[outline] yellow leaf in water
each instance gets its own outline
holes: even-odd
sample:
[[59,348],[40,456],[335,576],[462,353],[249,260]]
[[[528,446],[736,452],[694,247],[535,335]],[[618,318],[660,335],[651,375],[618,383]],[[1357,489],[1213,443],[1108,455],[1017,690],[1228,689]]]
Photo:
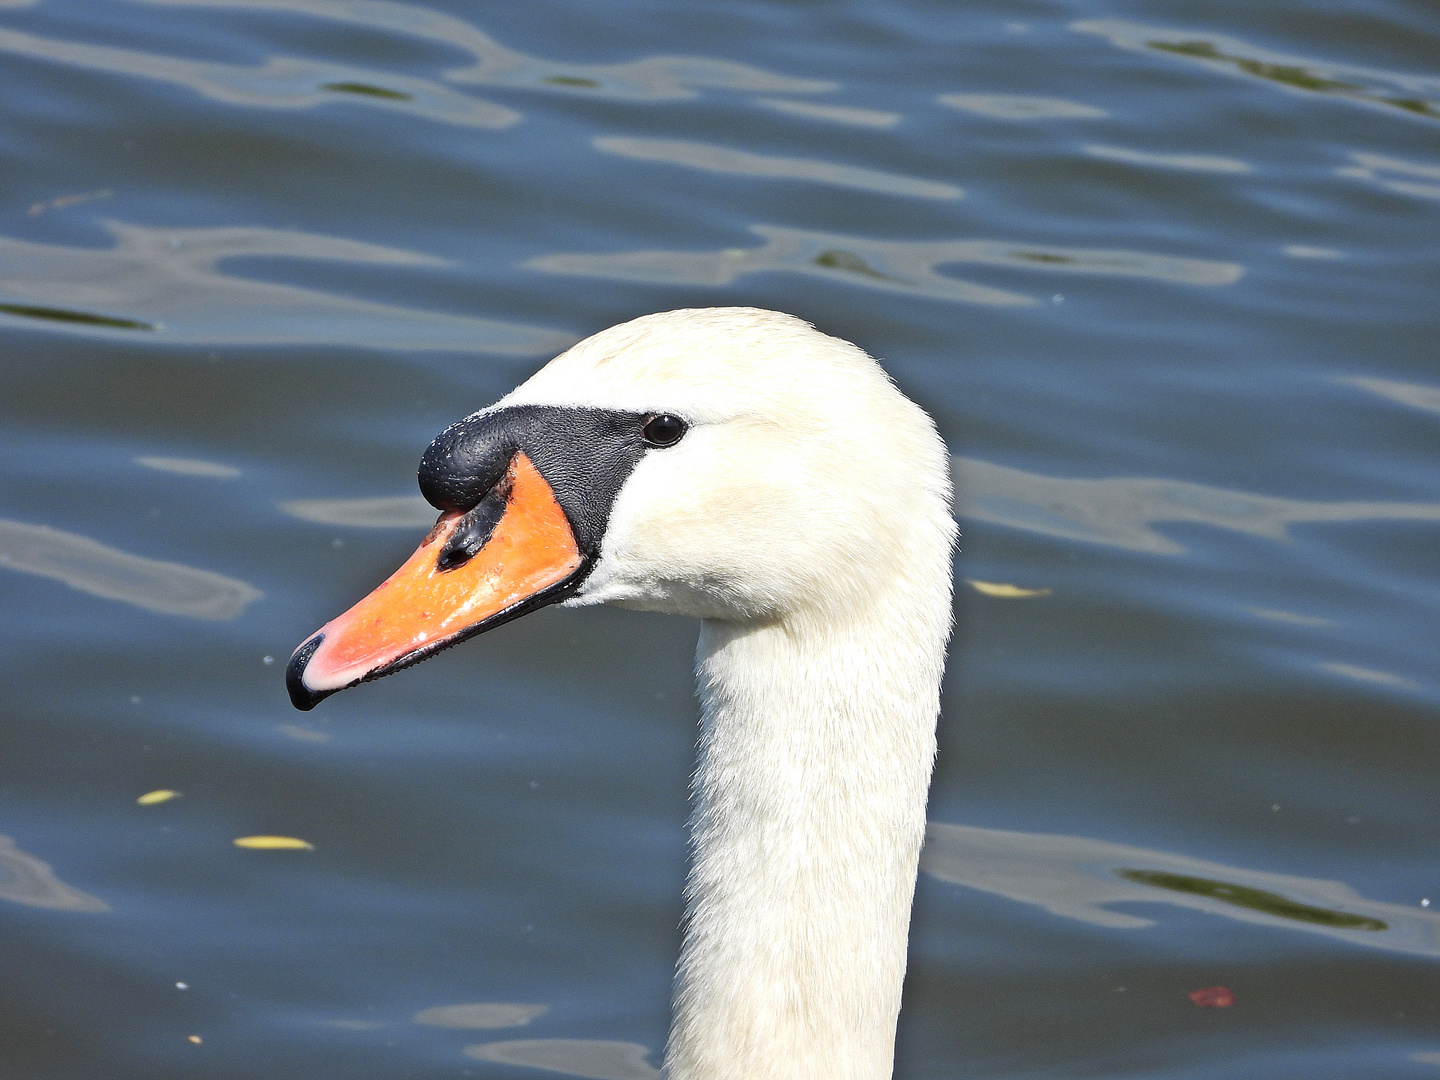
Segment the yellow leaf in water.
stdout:
[[181,793],[177,791],[166,789],[159,789],[144,794],[136,799],[137,805],[148,806],[165,802],[178,797]]
[[966,582],[983,595],[1002,598],[1025,598],[1047,596],[1052,594],[1052,590],[1048,588],[1029,589],[1011,584],[991,582],[966,578]]
[[258,835],[238,838],[233,841],[235,845],[243,848],[271,850],[276,849],[307,850],[314,850],[314,846],[304,840],[292,837],[269,835]]

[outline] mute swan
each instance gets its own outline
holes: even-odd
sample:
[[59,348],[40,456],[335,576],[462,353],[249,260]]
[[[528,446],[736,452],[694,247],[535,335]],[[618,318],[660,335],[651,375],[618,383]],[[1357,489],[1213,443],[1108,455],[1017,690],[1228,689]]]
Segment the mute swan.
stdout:
[[608,329],[572,347],[498,402],[445,429],[425,453],[418,473],[423,495],[443,513],[422,546],[389,580],[298,648],[286,669],[292,701],[303,710],[338,690],[385,675],[539,606],[609,604],[701,618],[697,665],[702,723],[693,789],[692,864],[666,1067],[670,1080],[873,1080],[890,1076],[951,606],[952,522],[947,452],[928,416],[897,390],[877,363],[855,346],[823,334],[793,316],[745,307],[657,313]]

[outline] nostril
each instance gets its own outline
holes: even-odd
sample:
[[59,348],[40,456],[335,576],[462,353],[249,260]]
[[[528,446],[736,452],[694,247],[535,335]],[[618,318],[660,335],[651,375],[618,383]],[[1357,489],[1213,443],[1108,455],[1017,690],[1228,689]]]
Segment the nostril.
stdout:
[[464,565],[478,553],[491,538],[506,509],[512,484],[503,481],[488,492],[474,508],[464,515],[437,558],[437,568],[442,571],[449,571]]

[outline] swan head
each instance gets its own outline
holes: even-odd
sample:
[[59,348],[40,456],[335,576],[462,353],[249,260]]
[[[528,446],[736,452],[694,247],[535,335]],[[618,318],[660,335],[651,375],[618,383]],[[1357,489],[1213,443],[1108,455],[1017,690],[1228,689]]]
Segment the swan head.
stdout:
[[293,702],[306,709],[338,689],[380,677],[544,604],[611,604],[733,623],[859,618],[873,604],[924,604],[924,581],[944,575],[945,612],[916,612],[923,619],[948,618],[949,559],[954,527],[949,511],[948,455],[928,416],[898,391],[878,364],[856,346],[821,333],[793,316],[745,307],[662,312],[613,327],[572,347],[498,402],[450,426],[426,450],[419,472],[421,491],[442,515],[416,554],[385,584],[297,648],[286,673]]

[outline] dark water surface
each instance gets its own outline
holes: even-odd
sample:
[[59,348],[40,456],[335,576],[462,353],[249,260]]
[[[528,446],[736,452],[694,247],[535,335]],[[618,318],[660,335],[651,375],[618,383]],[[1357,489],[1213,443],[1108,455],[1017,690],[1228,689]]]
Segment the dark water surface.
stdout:
[[[957,615],[898,1057],[899,1077],[1440,1078],[1440,634],[1440,12],[1423,0],[984,0],[978,3],[465,3],[458,0],[0,0],[0,600],[6,612],[0,806],[0,1076],[25,1080],[652,1077],[667,1026],[695,724],[691,624],[617,610],[545,611],[304,716],[286,703],[280,671],[292,647],[396,567],[427,528],[412,477],[422,449],[443,425],[497,397],[571,340],[640,313],[688,305],[750,304],[792,311],[869,349],[937,419],[956,456],[963,533]],[[244,850],[237,837],[292,836],[311,850]],[[1232,1006],[1196,1007],[1187,994],[1221,985]]]

